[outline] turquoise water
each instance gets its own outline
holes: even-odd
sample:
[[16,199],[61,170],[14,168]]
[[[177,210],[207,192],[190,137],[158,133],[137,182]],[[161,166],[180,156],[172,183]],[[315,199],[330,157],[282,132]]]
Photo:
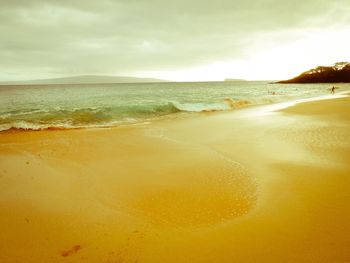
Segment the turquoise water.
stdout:
[[[211,111],[234,110],[243,106],[279,102],[328,94],[331,84],[270,84],[266,82],[200,82],[196,83],[161,83],[115,84],[63,85],[0,86],[0,131],[12,129],[31,129],[35,130],[56,128],[104,127],[138,122],[151,121],[163,116],[187,116],[196,112]],[[340,90],[350,90],[350,84],[340,84]]]

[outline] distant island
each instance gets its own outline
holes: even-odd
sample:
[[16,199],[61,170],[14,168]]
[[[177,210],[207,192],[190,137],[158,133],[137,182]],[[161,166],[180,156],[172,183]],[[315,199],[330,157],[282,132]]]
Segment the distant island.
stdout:
[[142,78],[123,76],[113,76],[91,75],[81,75],[79,76],[75,76],[59,78],[43,79],[34,80],[20,81],[6,81],[0,82],[0,85],[32,85],[39,84],[43,85],[48,84],[46,85],[55,84],[102,84],[125,83],[143,83],[162,82],[166,82],[168,81],[158,79],[148,78]]
[[232,82],[244,82],[247,80],[241,79],[235,79],[231,78],[227,78],[223,81]]
[[287,80],[276,82],[279,83],[350,83],[350,62],[338,62],[331,66],[319,66],[315,68],[305,72],[298,76],[294,78]]

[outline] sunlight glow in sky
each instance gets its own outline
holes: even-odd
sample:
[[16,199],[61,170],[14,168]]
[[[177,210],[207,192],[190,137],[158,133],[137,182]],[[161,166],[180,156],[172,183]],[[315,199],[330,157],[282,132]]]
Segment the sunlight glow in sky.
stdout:
[[350,60],[350,27],[336,31],[322,29],[305,31],[306,37],[292,42],[281,44],[273,48],[262,50],[252,51],[250,56],[242,60],[236,60],[218,61],[205,65],[177,70],[159,71],[142,72],[136,75],[178,81],[191,81],[195,80],[202,81],[220,81],[226,78],[253,80],[278,80],[291,78],[307,70],[319,65],[331,65],[335,63],[346,59]]

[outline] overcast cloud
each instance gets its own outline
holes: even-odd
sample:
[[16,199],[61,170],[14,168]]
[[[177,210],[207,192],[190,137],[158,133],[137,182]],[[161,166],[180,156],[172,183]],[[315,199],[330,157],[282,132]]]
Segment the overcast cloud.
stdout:
[[[0,0],[0,80],[9,80],[52,77],[83,74],[99,74],[130,75],[143,72],[179,70],[209,64],[216,61],[243,60],[262,50],[272,49],[284,44],[302,39],[313,30],[341,30],[350,27],[350,0],[305,0],[301,1],[281,0],[251,0],[239,1],[235,0],[195,1],[162,1],[158,0],[148,1],[127,0],[123,1],[103,0],[94,1],[78,0]],[[344,36],[343,41],[349,42],[349,36]]]

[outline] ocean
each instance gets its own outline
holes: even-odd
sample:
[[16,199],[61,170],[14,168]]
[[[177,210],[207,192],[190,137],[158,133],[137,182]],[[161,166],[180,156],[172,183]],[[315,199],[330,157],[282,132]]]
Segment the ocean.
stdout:
[[[11,86],[0,86],[0,132],[12,129],[34,130],[53,129],[64,129],[98,127],[106,127],[152,121],[159,118],[176,117],[184,117],[203,112],[234,110],[251,105],[268,104],[325,95],[330,93],[329,89],[333,84],[273,84],[261,81],[233,82],[228,82],[148,83],[126,84],[92,84],[70,85],[33,85]],[[350,84],[337,84],[341,91],[350,89]]]

